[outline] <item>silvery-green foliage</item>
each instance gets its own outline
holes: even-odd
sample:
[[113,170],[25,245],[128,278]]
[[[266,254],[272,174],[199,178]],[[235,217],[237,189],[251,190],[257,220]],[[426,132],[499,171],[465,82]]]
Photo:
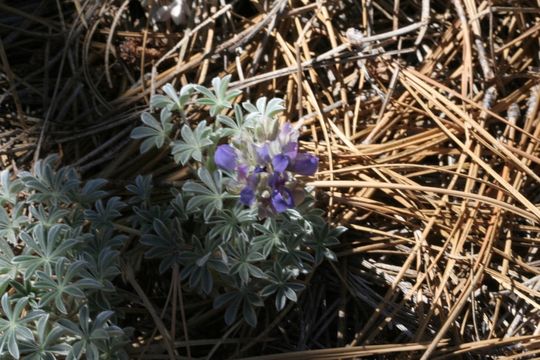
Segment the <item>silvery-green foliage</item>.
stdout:
[[86,208],[91,207],[94,203],[100,199],[104,198],[107,194],[107,192],[101,189],[107,184],[107,181],[103,179],[92,179],[85,182],[81,189],[73,195],[73,199],[75,203],[78,203],[81,207]]
[[268,279],[271,283],[262,289],[261,294],[266,297],[271,295],[275,295],[275,305],[278,310],[282,310],[285,306],[287,299],[294,302],[297,302],[297,293],[304,289],[304,285],[290,280],[294,279],[295,275],[293,270],[287,268],[283,268],[279,262],[276,262],[272,271],[268,271]]
[[214,307],[219,308],[226,306],[225,316],[225,321],[229,326],[235,321],[239,310],[240,311],[244,320],[251,326],[255,327],[257,323],[257,319],[255,309],[256,307],[260,307],[264,304],[260,295],[253,287],[249,285],[239,286],[215,298],[214,303]]
[[211,226],[208,236],[212,238],[219,237],[225,242],[231,240],[236,236],[243,234],[243,229],[253,223],[257,220],[256,213],[253,209],[245,208],[239,204],[235,206],[216,213],[208,222]]
[[4,207],[0,207],[0,237],[6,240],[9,244],[15,245],[17,241],[17,236],[24,224],[28,222],[28,218],[22,214],[23,208],[22,204],[17,204],[13,207],[10,216]]
[[153,232],[144,234],[140,240],[142,244],[148,245],[149,249],[145,254],[147,258],[157,258],[161,259],[158,272],[163,273],[175,264],[179,263],[183,252],[184,238],[183,230],[179,221],[168,221],[167,225],[160,218],[155,218],[153,222]]
[[141,118],[145,126],[141,126],[134,129],[131,133],[131,137],[135,139],[144,139],[140,146],[141,153],[145,153],[154,147],[161,148],[164,144],[169,142],[169,135],[173,127],[171,120],[171,113],[167,110],[162,110],[159,123],[151,114],[144,112],[141,117]]
[[122,202],[119,197],[112,197],[108,199],[105,205],[101,199],[96,201],[95,205],[95,209],[89,209],[84,211],[85,218],[90,221],[96,228],[100,228],[104,229],[113,227],[113,221],[122,215],[121,214],[120,210],[125,207],[125,203]]
[[184,266],[180,274],[182,280],[189,279],[190,287],[198,289],[209,295],[213,288],[214,282],[213,273],[228,274],[228,267],[226,255],[221,247],[220,242],[205,236],[203,241],[193,234],[191,238],[192,250],[186,250],[182,253],[180,263]]
[[7,349],[10,355],[18,359],[20,355],[19,345],[20,341],[31,341],[35,338],[30,327],[33,320],[45,315],[41,310],[34,310],[26,313],[26,306],[28,302],[28,298],[18,298],[12,308],[12,305],[8,293],[4,293],[1,299],[2,316],[0,319],[0,355]]
[[246,124],[245,121],[241,106],[235,103],[234,108],[234,119],[226,115],[220,114],[217,115],[216,120],[217,124],[225,126],[225,127],[220,129],[224,136],[240,136],[244,132],[244,128],[250,124]]
[[[314,155],[299,151],[298,139],[300,135],[299,124],[281,124],[277,116],[284,108],[282,100],[261,98],[252,103],[232,104],[241,91],[227,89],[231,76],[212,80],[212,90],[200,85],[183,86],[178,94],[169,83],[163,89],[164,95],[154,95],[151,100],[151,107],[160,110],[160,118],[169,119],[172,126],[167,132],[167,139],[156,141],[150,139],[160,139],[157,122],[148,121],[146,114],[142,119],[144,125],[135,129],[133,138],[144,139],[141,150],[150,144],[168,146],[172,158],[180,166],[188,165],[194,170],[195,178],[185,182],[181,188],[173,188],[171,200],[152,202],[151,177],[137,177],[134,184],[127,187],[132,196],[126,202],[134,204],[131,225],[141,232],[140,242],[146,248],[145,257],[159,260],[159,272],[166,272],[178,265],[181,279],[198,292],[214,298],[214,308],[224,308],[225,323],[232,324],[239,315],[248,325],[257,326],[257,309],[267,300],[280,312],[288,302],[296,302],[299,294],[305,287],[301,279],[325,259],[336,260],[335,254],[328,248],[338,243],[337,239],[344,229],[329,227],[323,217],[324,212],[314,206],[314,201],[305,187],[301,177],[314,175],[319,161]],[[194,124],[187,123],[186,109],[207,110],[212,119]]]
[[223,187],[222,175],[220,171],[211,172],[205,168],[200,168],[198,172],[198,176],[201,182],[189,181],[184,185],[182,189],[185,193],[191,195],[186,205],[186,212],[197,212],[198,210],[202,210],[204,219],[208,221],[215,211],[221,211],[223,208],[223,204],[226,199],[233,197],[224,190]]
[[317,226],[312,237],[305,243],[315,250],[315,259],[316,263],[320,263],[325,258],[332,260],[337,260],[336,255],[328,247],[339,244],[338,237],[347,229],[343,227],[331,228],[327,223]]
[[107,348],[107,342],[115,336],[122,336],[123,332],[119,327],[110,324],[109,320],[113,315],[114,311],[105,311],[98,313],[94,319],[90,319],[90,312],[87,305],[80,307],[77,322],[66,319],[59,319],[59,325],[68,333],[77,339],[72,345],[67,357],[68,360],[75,359],[79,359],[83,353],[87,360],[99,360],[100,356]]
[[147,206],[150,204],[151,196],[153,187],[151,175],[146,176],[138,175],[135,179],[134,184],[127,185],[126,189],[132,194],[129,200],[129,204]]
[[268,102],[265,96],[257,100],[255,106],[249,102],[245,102],[241,105],[248,113],[245,117],[245,126],[252,128],[258,133],[263,134],[275,134],[279,129],[279,122],[276,115],[286,108],[282,105],[283,101],[280,99],[274,98],[269,101]]
[[153,223],[154,219],[168,219],[173,215],[174,210],[168,206],[153,205],[146,207],[133,207],[133,211],[136,215],[131,218],[133,227],[140,227],[140,231],[143,233],[147,233],[149,231],[153,228]]
[[86,278],[79,279],[80,271],[85,262],[79,261],[75,261],[67,266],[65,258],[61,258],[55,265],[54,274],[50,274],[40,271],[37,272],[37,280],[34,285],[36,289],[40,290],[43,294],[38,305],[42,309],[52,302],[58,311],[63,314],[67,314],[66,300],[84,299],[86,296],[84,290],[90,287],[99,288],[101,284],[92,279]]
[[[11,359],[64,359],[68,355],[74,358],[83,353],[96,359],[101,355],[124,352],[110,339],[122,331],[110,321],[110,306],[100,327],[106,329],[105,333],[97,332],[101,348],[88,343],[68,328],[71,323],[84,330],[89,324],[80,324],[82,308],[90,316],[100,319],[102,308],[96,305],[98,297],[102,306],[117,292],[112,282],[119,274],[118,251],[126,238],[112,228],[113,221],[120,216],[124,203],[114,197],[105,202],[104,180],[96,179],[83,183],[74,169],[70,167],[57,168],[58,156],[52,155],[36,163],[32,171],[19,172],[17,180],[8,170],[0,173],[2,205],[0,209],[0,246],[0,291],[4,294],[1,301],[0,322],[0,357]],[[112,355],[108,358],[122,358],[121,355]]]
[[41,224],[36,224],[32,230],[31,235],[23,231],[20,235],[20,239],[25,243],[24,253],[13,258],[12,263],[20,265],[23,270],[24,278],[27,279],[34,275],[37,270],[40,270],[51,276],[54,265],[67,255],[68,250],[74,247],[79,241],[78,239],[68,238],[66,237],[69,227],[64,224],[56,224],[47,229]]
[[151,108],[165,109],[171,112],[174,111],[183,112],[186,105],[187,104],[194,89],[192,85],[185,86],[181,88],[180,92],[177,92],[171,84],[166,84],[162,89],[166,95],[161,95],[157,94],[152,96],[150,103]]
[[229,242],[227,248],[227,254],[230,261],[230,267],[229,272],[231,275],[235,275],[239,277],[242,285],[248,284],[251,278],[263,279],[267,277],[266,273],[262,271],[259,267],[255,265],[265,260],[266,258],[263,254],[258,251],[249,240],[244,237],[240,237],[239,241]]
[[63,328],[56,324],[51,325],[49,321],[49,315],[46,314],[40,317],[36,324],[35,335],[35,339],[29,340],[22,340],[20,344],[20,351],[23,355],[24,359],[35,360],[45,360],[56,359],[56,356],[66,356],[72,347],[63,342],[61,338],[65,335],[65,331]]
[[34,167],[34,175],[29,172],[21,172],[19,175],[26,188],[33,192],[27,201],[34,202],[38,202],[50,205],[64,204],[68,205],[72,203],[74,194],[78,189],[80,185],[80,180],[74,169],[70,167],[64,167],[55,172],[55,164],[58,160],[58,155],[53,155],[41,160],[37,161]]
[[18,193],[22,190],[23,186],[20,180],[18,179],[12,181],[10,177],[10,173],[7,169],[0,172],[0,205],[4,205],[5,203],[9,203],[13,205],[17,203],[17,197]]
[[[115,292],[115,287],[112,282],[120,273],[120,269],[118,263],[118,258],[119,252],[111,247],[105,247],[96,253],[84,252],[81,257],[84,261],[85,265],[81,271],[84,275],[84,283],[86,287],[104,292]],[[91,284],[99,284],[99,286],[95,286]],[[87,295],[92,292],[86,291]]]
[[212,128],[206,126],[206,121],[201,121],[193,131],[189,125],[183,125],[181,132],[182,140],[174,141],[172,144],[172,153],[176,162],[184,165],[192,159],[201,162],[203,159],[203,152],[205,148],[213,144],[212,140],[209,138],[212,133]]
[[228,75],[221,79],[217,77],[212,80],[213,92],[209,89],[200,85],[195,85],[193,86],[196,91],[203,96],[196,100],[198,104],[210,106],[209,112],[211,117],[219,114],[223,109],[232,107],[232,100],[242,93],[238,90],[230,90],[228,87],[231,76]]
[[13,264],[9,258],[2,254],[0,254],[0,293],[4,293],[10,281],[16,277],[20,270],[16,264]]

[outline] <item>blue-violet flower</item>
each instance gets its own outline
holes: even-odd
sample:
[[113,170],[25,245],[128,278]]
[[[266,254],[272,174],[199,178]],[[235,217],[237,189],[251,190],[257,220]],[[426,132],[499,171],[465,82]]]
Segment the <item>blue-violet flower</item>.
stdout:
[[239,134],[231,139],[231,143],[218,146],[215,153],[214,160],[219,168],[228,172],[233,177],[226,179],[226,185],[230,192],[240,194],[240,202],[247,206],[257,206],[261,217],[265,217],[280,213],[292,208],[303,200],[305,191],[303,185],[294,175],[311,176],[316,173],[318,166],[318,158],[311,154],[298,151],[299,126],[294,126],[287,121],[277,132],[273,126],[266,126],[262,122],[271,122],[275,123],[276,119],[261,117],[254,128],[246,128]]

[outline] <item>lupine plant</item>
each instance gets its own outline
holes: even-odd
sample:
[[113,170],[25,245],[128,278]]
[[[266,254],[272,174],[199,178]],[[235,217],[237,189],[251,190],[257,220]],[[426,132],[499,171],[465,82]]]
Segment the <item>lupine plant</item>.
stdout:
[[[105,184],[105,180],[93,180],[83,183],[72,167],[57,168],[58,156],[52,155],[36,163],[32,172],[20,172],[17,179],[7,169],[0,173],[0,289],[2,294],[0,313],[0,359],[76,359],[83,358],[97,360],[110,353],[112,342],[126,344],[128,340],[127,334],[115,324],[114,312],[110,309],[103,309],[103,298],[109,299],[115,290],[110,281],[119,275],[118,250],[126,237],[114,232],[109,226],[118,215],[119,201],[112,197],[104,206],[102,200],[108,194],[102,189]],[[116,346],[110,358],[127,359],[129,355],[120,347]]]
[[[302,279],[326,258],[334,260],[335,256],[330,247],[336,244],[344,228],[332,228],[322,219],[323,211],[314,207],[314,201],[303,181],[317,171],[318,157],[300,150],[298,141],[302,124],[278,121],[278,115],[283,109],[282,100],[261,98],[254,103],[234,104],[241,92],[228,89],[229,77],[213,79],[213,90],[197,85],[187,85],[177,91],[168,83],[163,89],[164,95],[154,95],[150,107],[160,113],[158,121],[150,111],[142,115],[143,125],[133,130],[132,137],[141,140],[140,151],[147,152],[154,148],[169,147],[171,156],[178,165],[191,167],[194,177],[179,188],[171,187],[169,199],[154,201],[152,176],[139,176],[127,188],[128,198],[110,197],[104,188],[107,182],[101,178],[83,182],[73,167],[58,167],[59,157],[54,154],[36,163],[32,170],[13,174],[6,170],[0,172],[0,305],[0,359],[127,359],[128,330],[116,325],[120,315],[114,308],[121,299],[114,282],[120,274],[119,255],[127,237],[116,229],[130,226],[138,231],[146,257],[158,259],[161,274],[177,268],[184,283],[202,296],[211,297],[215,308],[225,308],[225,322],[230,325],[240,316],[248,325],[257,326],[257,309],[269,301],[279,312],[290,301],[295,302],[304,286]],[[188,123],[187,109],[209,112],[210,118],[197,124]]]
[[[170,83],[163,87],[164,94],[151,97],[151,111],[158,115],[159,120],[149,111],[142,115],[143,125],[132,130],[132,138],[141,140],[140,150],[143,154],[154,148],[168,147],[175,162],[180,166],[190,166],[195,176],[179,189],[172,189],[171,201],[164,203],[152,203],[152,177],[140,175],[128,189],[132,196],[128,201],[133,207],[132,226],[141,231],[141,243],[147,247],[146,257],[160,259],[159,272],[169,271],[175,265],[179,265],[181,278],[193,289],[202,295],[212,297],[216,308],[225,308],[225,322],[231,325],[239,316],[252,327],[257,325],[256,309],[271,300],[278,311],[283,309],[289,301],[295,302],[305,286],[301,279],[325,259],[336,260],[330,247],[338,243],[338,237],[345,229],[341,227],[331,228],[322,217],[323,211],[315,207],[313,197],[305,186],[305,179],[317,173],[318,157],[299,148],[301,123],[280,122],[278,116],[284,109],[282,100],[261,98],[254,102],[234,103],[241,91],[229,89],[230,76],[212,80],[213,90],[199,85],[185,85],[178,92]],[[194,124],[188,122],[187,109],[194,111],[209,111],[210,119]]]

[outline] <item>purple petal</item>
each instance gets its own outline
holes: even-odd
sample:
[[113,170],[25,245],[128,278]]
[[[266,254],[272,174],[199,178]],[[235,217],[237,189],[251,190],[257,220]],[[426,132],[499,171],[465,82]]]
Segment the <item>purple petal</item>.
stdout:
[[290,169],[292,171],[300,175],[309,176],[314,175],[317,170],[318,166],[318,161],[319,161],[317,157],[311,154],[307,153],[299,153],[296,158]]
[[247,179],[248,175],[249,169],[248,165],[242,164],[237,166],[237,178],[244,181]]
[[253,190],[253,189],[248,186],[247,186],[241,191],[240,196],[240,202],[245,205],[247,206],[251,206],[255,198],[255,194]]
[[273,174],[269,176],[268,181],[268,185],[275,191],[280,190],[284,185],[287,179],[286,178],[282,176],[282,173],[274,172]]
[[258,177],[256,173],[248,176],[246,180],[247,186],[253,189],[256,189],[259,181],[259,175]]
[[269,153],[269,149],[268,144],[264,144],[256,149],[258,160],[258,162],[265,163],[267,163],[271,161]]
[[219,145],[215,153],[214,158],[216,165],[220,168],[227,171],[232,171],[236,168],[237,162],[237,155],[235,149],[227,144]]
[[277,213],[281,213],[294,206],[292,195],[288,189],[284,188],[282,193],[276,190],[273,192],[271,201],[274,209]]
[[296,142],[289,142],[282,147],[282,152],[291,159],[295,159],[298,153],[298,143]]
[[274,157],[272,161],[272,165],[275,171],[280,173],[284,172],[287,168],[289,164],[289,159],[286,155],[280,154],[279,154]]
[[292,125],[290,122],[287,122],[282,125],[280,132],[278,136],[279,141],[283,144],[292,142],[296,142],[298,141],[299,133]]

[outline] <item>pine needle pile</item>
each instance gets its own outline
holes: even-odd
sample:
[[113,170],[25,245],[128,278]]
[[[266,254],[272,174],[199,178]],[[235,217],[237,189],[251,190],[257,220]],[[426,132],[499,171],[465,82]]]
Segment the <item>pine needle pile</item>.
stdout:
[[[232,74],[231,88],[244,90],[240,102],[264,96],[284,98],[286,108],[281,121],[303,122],[301,148],[317,154],[321,162],[318,173],[311,183],[319,207],[326,210],[329,223],[349,229],[334,249],[339,261],[323,263],[312,276],[304,278],[306,289],[297,301],[278,313],[264,309],[258,311],[259,325],[254,329],[241,323],[226,327],[219,310],[211,310],[211,303],[184,289],[183,302],[166,299],[176,276],[156,278],[147,263],[124,270],[119,286],[134,296],[124,311],[137,315],[125,321],[135,328],[133,359],[168,359],[164,347],[173,346],[181,358],[334,359],[360,358],[403,359],[490,358],[526,359],[540,357],[540,59],[540,5],[537,1],[457,0],[322,0],[194,1],[181,9],[181,20],[152,23],[151,17],[160,2],[75,0],[65,1],[32,0],[22,5],[17,1],[0,2],[0,85],[4,91],[0,98],[0,164],[3,169],[23,168],[53,151],[87,177],[106,177],[120,189],[137,174],[152,173],[157,184],[172,185],[191,177],[189,168],[177,167],[164,150],[139,155],[138,144],[129,137],[151,97],[169,82],[178,88],[189,83],[211,85],[211,78]],[[204,113],[191,112],[188,121],[194,125],[206,119]],[[155,336],[167,328],[171,339]]]

